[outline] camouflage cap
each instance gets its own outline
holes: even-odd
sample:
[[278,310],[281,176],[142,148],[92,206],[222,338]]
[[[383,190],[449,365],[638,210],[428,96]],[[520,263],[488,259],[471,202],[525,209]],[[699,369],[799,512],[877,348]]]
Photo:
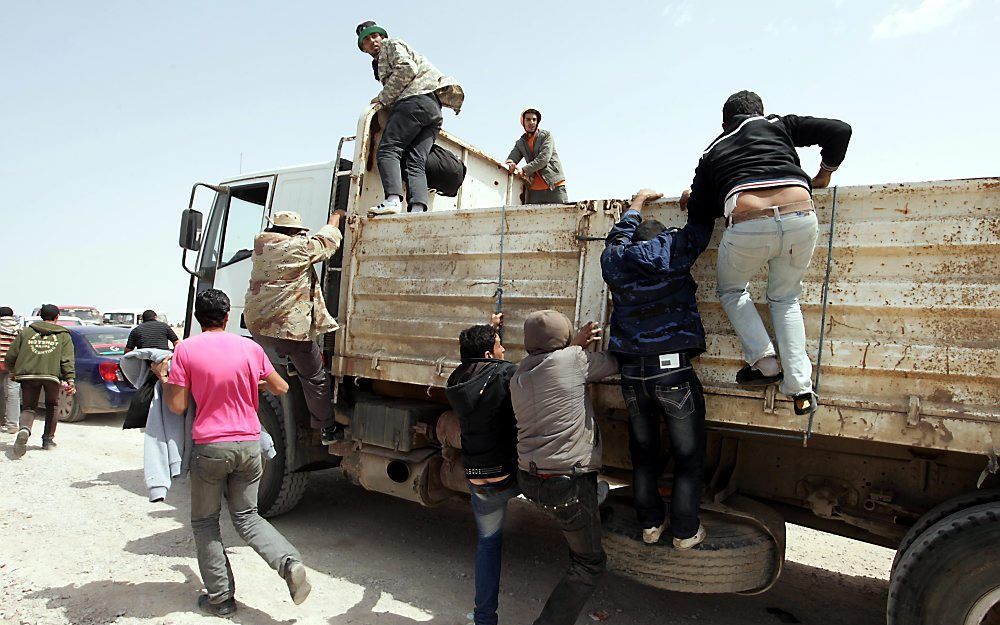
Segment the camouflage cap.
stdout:
[[272,219],[270,220],[273,226],[292,228],[307,229],[303,226],[301,217],[297,212],[291,211],[279,211],[274,214]]

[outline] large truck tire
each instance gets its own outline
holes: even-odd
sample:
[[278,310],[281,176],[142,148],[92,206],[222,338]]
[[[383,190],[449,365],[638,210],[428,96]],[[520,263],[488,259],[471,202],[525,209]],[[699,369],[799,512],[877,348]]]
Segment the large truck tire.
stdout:
[[646,585],[672,591],[695,593],[746,593],[769,587],[776,577],[777,546],[773,537],[759,526],[735,517],[717,512],[702,510],[701,521],[708,533],[705,542],[691,550],[684,551],[673,548],[669,531],[665,532],[657,545],[645,545],[633,507],[620,499],[610,499],[605,514],[603,541],[608,558],[609,570]]
[[916,541],[917,537],[944,518],[962,510],[987,503],[1000,502],[1000,489],[989,489],[970,492],[946,501],[933,508],[923,515],[917,521],[906,533],[898,546],[891,569],[894,570],[910,546]]
[[267,392],[262,395],[258,413],[262,426],[273,439],[276,455],[273,459],[265,459],[263,475],[260,482],[258,496],[258,512],[265,517],[273,517],[289,511],[296,506],[304,494],[308,479],[308,472],[291,472],[286,461],[286,444],[287,436],[284,425],[283,411],[278,400]]
[[887,616],[888,625],[982,625],[1000,623],[1000,503],[992,502],[961,510],[940,520],[919,535],[899,561],[890,581]]

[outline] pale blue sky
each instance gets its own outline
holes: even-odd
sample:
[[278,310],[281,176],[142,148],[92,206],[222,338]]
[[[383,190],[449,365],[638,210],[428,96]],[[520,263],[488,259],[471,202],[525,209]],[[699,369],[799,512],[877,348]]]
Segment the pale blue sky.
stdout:
[[[44,1],[5,2],[0,42],[4,139],[0,150],[5,268],[0,274],[0,302],[23,314],[43,302],[162,310],[179,320],[185,300],[187,277],[179,267],[178,222],[194,180],[214,182],[237,173],[242,151],[244,172],[333,159],[340,136],[353,134],[359,112],[378,90],[368,58],[357,50],[353,27],[364,19],[374,19],[463,83],[467,97],[462,115],[445,114],[445,128],[496,156],[504,156],[519,133],[518,114],[526,105],[540,108],[565,165],[571,199],[627,196],[640,186],[652,186],[674,196],[688,183],[700,152],[719,129],[721,104],[730,93],[747,87],[761,93],[768,111],[838,117],[854,125],[851,147],[835,184],[860,184],[1000,175],[997,62],[1000,57],[1000,0],[869,0],[729,2],[410,2],[348,3],[325,1],[247,2]],[[807,150],[803,165],[815,169],[819,154]]]

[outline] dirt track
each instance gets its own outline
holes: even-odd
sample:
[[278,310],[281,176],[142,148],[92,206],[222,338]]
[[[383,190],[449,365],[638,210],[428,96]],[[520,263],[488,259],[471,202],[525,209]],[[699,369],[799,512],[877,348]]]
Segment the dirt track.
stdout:
[[[0,624],[187,624],[213,621],[197,612],[195,602],[201,587],[189,528],[187,483],[176,483],[165,503],[149,504],[143,487],[141,433],[120,431],[120,418],[94,416],[81,424],[60,424],[57,451],[42,452],[36,433],[23,460],[11,460],[12,435],[0,434]],[[315,590],[303,606],[292,605],[282,580],[237,538],[226,518],[222,528],[236,575],[239,610],[233,622],[249,625],[318,624],[408,625],[416,622],[463,625],[471,608],[474,522],[463,499],[432,510],[355,487],[343,480],[337,470],[314,474],[306,497],[297,509],[272,521],[302,552]],[[650,625],[710,623],[714,625],[804,623],[828,625],[882,625],[892,551],[789,525],[788,560],[783,577],[773,590],[761,596],[685,595],[654,590],[609,574],[586,610],[609,612],[608,624]],[[531,624],[566,562],[561,536],[529,504],[518,501],[506,527],[501,624]],[[593,623],[584,613],[578,623]]]

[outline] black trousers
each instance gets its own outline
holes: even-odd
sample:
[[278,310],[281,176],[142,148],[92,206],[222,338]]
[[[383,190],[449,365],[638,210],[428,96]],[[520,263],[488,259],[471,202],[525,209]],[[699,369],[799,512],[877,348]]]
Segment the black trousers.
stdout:
[[52,381],[30,380],[21,381],[22,401],[23,408],[20,418],[20,428],[26,428],[30,431],[36,416],[36,408],[44,389],[45,407],[45,426],[42,439],[54,439],[57,423],[57,409],[60,391],[60,383]]
[[396,195],[403,197],[401,162],[405,160],[406,166],[408,204],[420,203],[429,209],[429,194],[425,170],[426,160],[443,124],[442,108],[433,94],[426,94],[406,98],[395,103],[391,111],[376,154],[376,159],[385,196]]
[[518,481],[523,494],[557,521],[568,544],[570,564],[564,576],[551,593],[539,617],[534,621],[534,625],[572,625],[593,593],[606,568],[606,556],[601,544],[602,528],[597,499],[597,473],[588,473],[577,476],[563,476],[544,479],[523,471],[518,471]]

